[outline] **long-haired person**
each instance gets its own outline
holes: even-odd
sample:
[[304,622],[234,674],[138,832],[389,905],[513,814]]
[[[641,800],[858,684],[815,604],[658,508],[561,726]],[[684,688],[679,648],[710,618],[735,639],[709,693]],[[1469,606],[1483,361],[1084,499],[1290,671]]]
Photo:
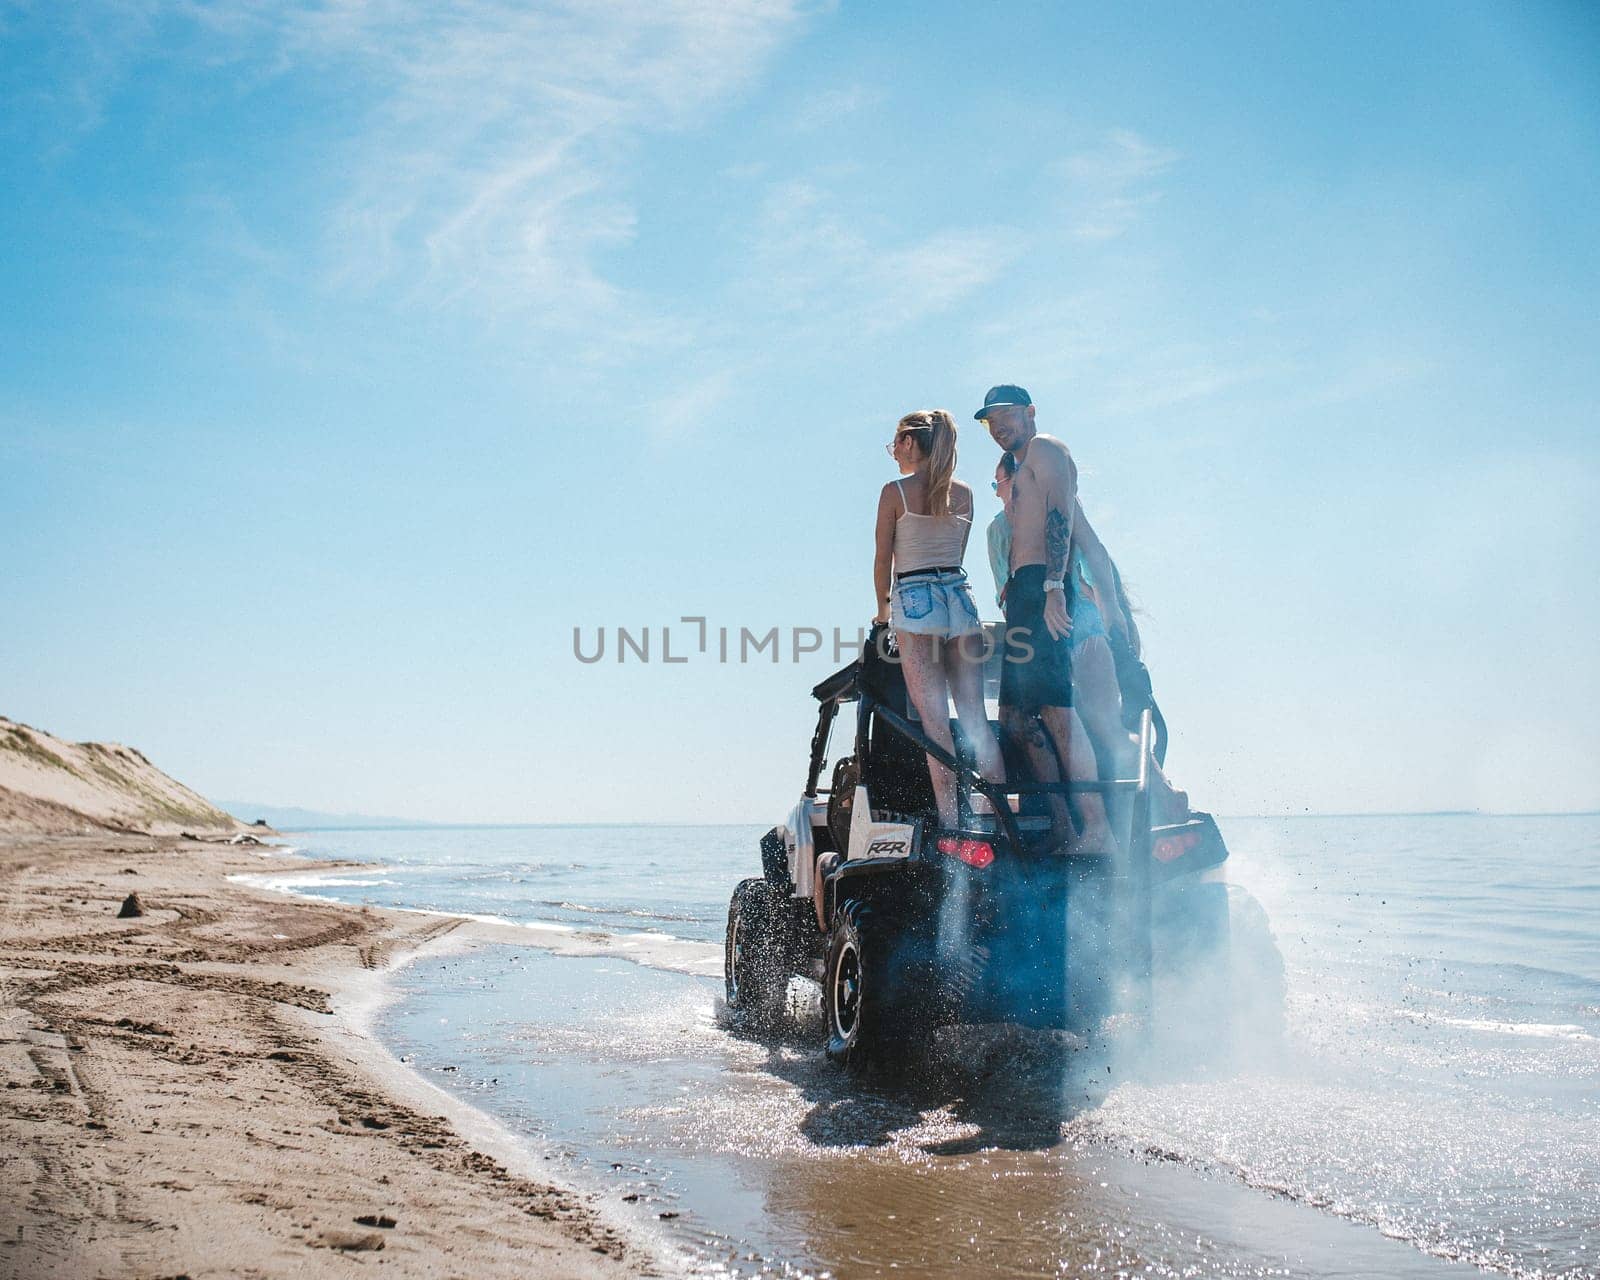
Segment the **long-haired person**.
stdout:
[[[984,645],[978,612],[962,565],[974,514],[971,488],[954,478],[957,424],[946,410],[928,410],[908,414],[899,421],[889,452],[901,471],[901,478],[884,485],[878,503],[874,573],[878,623],[892,620],[909,693],[930,739],[953,753],[948,707],[953,698],[960,727],[973,751],[981,775],[992,782],[1004,781],[1004,768],[999,746],[987,717],[981,693]],[[930,756],[928,761],[941,824],[952,829],[958,821],[955,779],[950,770]]]

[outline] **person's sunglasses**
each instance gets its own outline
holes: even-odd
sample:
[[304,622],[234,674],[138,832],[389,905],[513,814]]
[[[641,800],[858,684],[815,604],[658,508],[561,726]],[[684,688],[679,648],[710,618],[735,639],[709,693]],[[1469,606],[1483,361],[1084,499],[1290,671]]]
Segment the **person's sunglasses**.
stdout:
[[908,431],[897,434],[893,442],[885,445],[886,451],[893,458],[896,449],[901,441],[913,433]]

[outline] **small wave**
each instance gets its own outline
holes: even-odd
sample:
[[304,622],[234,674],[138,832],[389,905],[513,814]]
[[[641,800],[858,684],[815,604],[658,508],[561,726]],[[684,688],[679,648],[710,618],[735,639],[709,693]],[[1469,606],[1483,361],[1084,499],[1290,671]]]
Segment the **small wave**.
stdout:
[[646,967],[704,977],[720,977],[723,970],[723,949],[721,945],[681,938],[654,931],[642,933],[613,933],[598,929],[581,929],[551,921],[520,921],[500,916],[403,908],[428,914],[457,916],[489,925],[514,929],[525,934],[544,935],[533,944],[556,954],[586,958],[615,957]]
[[1504,961],[1485,962],[1441,959],[1429,956],[1401,957],[1417,965],[1424,971],[1448,972],[1453,975],[1471,977],[1479,990],[1492,991],[1500,990],[1509,985],[1540,988],[1552,993],[1571,993],[1579,999],[1591,999],[1600,988],[1600,980],[1578,972]]
[[1435,1023],[1474,1031],[1519,1036],[1593,1042],[1600,1038],[1575,1024],[1524,1023],[1480,1019],[1420,1016],[1411,1011],[1397,1010],[1398,1015],[1411,1021],[1423,1024]]
[[563,910],[592,914],[678,922],[700,922],[704,917],[691,913],[658,912],[637,908],[626,908],[595,906],[567,901],[542,900],[541,905]]
[[350,877],[327,873],[301,874],[270,873],[258,875],[251,874],[231,876],[230,879],[264,888],[285,892],[326,887],[367,887],[390,886],[394,884],[393,880]]
[[[681,938],[656,931],[637,933],[614,933],[599,929],[581,929],[554,921],[514,919],[506,916],[423,907],[394,906],[386,909],[411,913],[468,920],[507,931],[496,940],[509,941],[515,932],[531,943],[560,955],[583,957],[615,957],[646,967],[704,977],[718,977],[722,974],[723,950],[721,944]],[[305,891],[332,882],[329,876],[243,875],[228,878],[315,900],[316,895]],[[390,881],[361,882],[348,877],[338,877],[345,882],[383,884]]]

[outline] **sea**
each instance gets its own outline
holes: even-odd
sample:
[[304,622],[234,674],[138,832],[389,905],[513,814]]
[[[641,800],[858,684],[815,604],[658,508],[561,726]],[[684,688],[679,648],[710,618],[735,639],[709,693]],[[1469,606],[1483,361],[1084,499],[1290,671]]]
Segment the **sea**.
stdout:
[[1283,1034],[1220,1062],[1190,1052],[1202,1014],[1179,997],[1156,1011],[1175,1051],[1109,1055],[1093,1045],[998,1027],[950,1034],[954,1069],[858,1082],[825,1060],[814,984],[795,981],[786,1024],[759,1036],[731,1025],[722,1004],[722,939],[729,895],[738,879],[759,874],[759,827],[570,826],[309,831],[287,837],[302,856],[369,864],[269,878],[276,888],[332,901],[493,919],[518,926],[512,941],[419,958],[399,971],[375,1033],[416,1072],[489,1114],[620,1217],[655,1236],[697,1274],[802,1276],[1402,1276],[1482,1271],[1516,1277],[1600,1277],[1600,816],[1430,815],[1221,819],[1231,890],[1256,902],[1284,969]]

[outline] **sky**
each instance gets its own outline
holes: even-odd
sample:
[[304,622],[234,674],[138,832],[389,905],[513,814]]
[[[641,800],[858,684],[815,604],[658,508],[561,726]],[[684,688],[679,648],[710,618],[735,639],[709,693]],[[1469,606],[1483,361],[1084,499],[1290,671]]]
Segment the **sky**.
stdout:
[[[1600,11],[1584,3],[938,4],[648,0],[562,3],[251,0],[0,1],[0,712],[69,738],[125,741],[207,796],[443,821],[778,821],[800,791],[815,708],[808,691],[872,611],[872,527],[894,421],[913,408],[949,407],[962,425],[959,468],[987,520],[996,448],[970,416],[991,383],[1020,382],[1079,464],[1081,499],[1134,594],[1155,685],[1173,732],[1168,770],[1200,806],[1225,814],[1600,809],[1600,515]],[[775,628],[784,648],[738,661],[738,631]],[[993,598],[980,538],[967,553],[980,600]],[[652,636],[649,662],[617,647],[617,627]],[[822,653],[793,654],[796,627],[823,633]]]

